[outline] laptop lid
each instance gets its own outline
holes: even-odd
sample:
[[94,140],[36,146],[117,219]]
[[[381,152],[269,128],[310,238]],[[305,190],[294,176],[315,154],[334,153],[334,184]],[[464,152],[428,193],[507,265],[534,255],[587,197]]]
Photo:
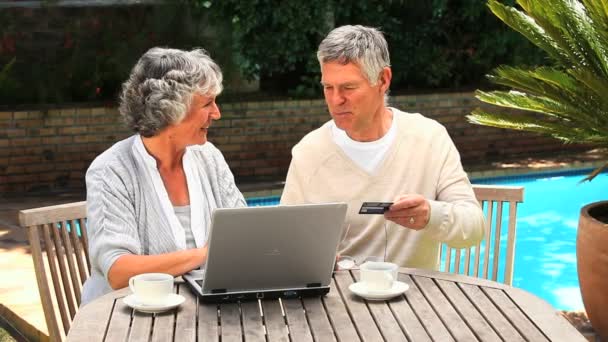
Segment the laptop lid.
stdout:
[[[210,296],[244,294],[254,294],[258,297],[268,297],[268,292],[287,293],[297,292],[298,296],[307,291],[314,292],[321,288],[329,289],[336,255],[347,207],[346,203],[330,203],[326,204],[315,204],[217,209],[213,212],[210,231],[208,255],[205,273],[202,281],[197,281],[201,297]],[[194,279],[185,278],[192,284]]]

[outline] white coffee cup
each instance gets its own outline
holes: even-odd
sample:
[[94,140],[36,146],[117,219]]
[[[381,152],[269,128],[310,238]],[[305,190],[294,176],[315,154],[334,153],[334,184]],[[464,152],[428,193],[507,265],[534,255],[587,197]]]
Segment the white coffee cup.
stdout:
[[398,271],[398,264],[387,262],[367,261],[360,266],[360,273],[361,281],[366,287],[368,291],[377,292],[386,291],[392,288],[393,284],[397,279]]
[[169,296],[173,291],[174,278],[172,275],[163,273],[145,273],[134,276],[129,279],[129,288],[134,293],[136,302],[145,305],[162,305],[167,302]]

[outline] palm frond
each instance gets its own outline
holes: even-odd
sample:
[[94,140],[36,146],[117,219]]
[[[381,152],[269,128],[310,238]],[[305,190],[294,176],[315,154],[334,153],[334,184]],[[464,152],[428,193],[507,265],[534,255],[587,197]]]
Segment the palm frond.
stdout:
[[598,38],[593,20],[587,14],[585,7],[577,0],[536,0],[534,1],[517,1],[527,13],[521,15],[528,15],[555,43],[555,48],[563,55],[568,57],[564,59],[555,59],[559,64],[566,67],[589,68],[594,68],[595,72],[605,74],[608,70],[608,62],[605,58],[605,47],[606,41]]
[[[599,124],[589,113],[579,112],[577,108],[567,106],[562,103],[543,97],[539,97],[514,91],[507,92],[497,91],[487,93],[478,90],[476,97],[480,100],[497,106],[534,112],[547,116],[547,120],[543,120],[541,125],[549,119],[551,123],[556,123],[573,128],[583,129],[592,134],[604,134],[608,133],[604,127],[606,126]],[[535,121],[539,122],[539,118],[535,118]]]
[[536,23],[534,19],[512,7],[504,5],[496,0],[488,0],[488,6],[493,13],[509,26],[523,35],[534,44],[548,53],[550,57],[556,60],[564,62],[564,63],[568,61],[567,55],[564,54],[554,40],[546,34],[544,29]]
[[577,183],[579,183],[579,184],[584,182],[586,181],[590,181],[592,180],[604,170],[608,168],[608,163],[605,163],[605,164],[599,167],[594,170],[583,179]]
[[583,3],[587,9],[588,14],[592,21],[597,33],[602,41],[607,42],[608,40],[608,0],[583,0]]
[[[567,44],[563,36],[554,23],[550,20],[551,14],[547,12],[551,10],[551,6],[546,6],[549,5],[546,0],[536,0],[532,1],[526,0],[517,0],[517,3],[521,6],[525,13],[521,14],[527,16],[542,28],[543,32],[555,42],[558,50],[562,49]],[[567,51],[559,51],[562,53],[567,53]]]
[[571,93],[575,93],[576,82],[571,76],[559,70],[553,68],[543,67],[531,70],[518,68],[507,66],[501,66],[494,70],[492,74],[487,77],[495,83],[510,87],[539,96],[544,96],[551,97],[557,88],[560,92],[554,95],[555,97],[562,98],[564,92]]
[[[515,90],[537,97],[544,97],[563,104],[563,106],[568,107],[575,113],[583,116],[582,119],[589,120],[601,119],[603,117],[595,114],[602,111],[608,116],[608,102],[605,96],[601,96],[594,91],[587,89],[587,86],[569,73],[554,68],[544,67],[537,68],[533,70],[528,70],[504,66],[496,69],[489,77],[492,82],[513,88]],[[599,120],[598,123],[608,122],[608,117],[604,120]]]
[[525,12],[530,13],[532,10],[532,8],[530,7],[534,6],[534,2],[533,1],[525,0],[518,0],[517,2],[522,8]]
[[490,113],[480,109],[475,109],[467,118],[471,123],[500,128],[527,131],[550,135],[555,138],[563,141],[567,143],[579,143],[583,142],[604,145],[608,145],[608,136],[588,131],[562,121],[558,121],[554,123],[546,121],[539,121],[537,118],[505,113]]
[[549,56],[556,61],[556,63],[565,67],[570,67],[573,61],[578,61],[575,51],[570,47],[571,43],[563,33],[561,27],[562,25],[558,15],[556,19],[554,5],[559,6],[561,0],[545,0],[523,1],[519,0],[518,2],[520,5],[525,3],[525,13],[521,14],[527,16],[532,20],[543,30],[544,34],[554,42],[556,50],[564,57],[559,59]]
[[563,120],[572,121],[577,121],[576,109],[544,97],[540,97],[515,91],[503,92],[505,91],[494,91],[490,92],[476,91],[476,97],[483,102],[502,107],[530,111],[543,114],[552,117]]
[[[509,26],[523,35],[534,44],[548,53],[554,65],[527,69],[505,66],[498,67],[488,78],[494,83],[508,87],[511,91],[476,92],[477,98],[481,101],[498,107],[492,110],[475,109],[467,118],[471,123],[501,128],[527,131],[549,135],[564,142],[593,144],[599,146],[608,146],[608,0],[516,0],[522,10],[501,4],[496,0],[488,0],[488,6],[494,14]],[[589,175],[585,180],[590,180],[603,169],[608,168],[608,163]],[[499,112],[499,107],[511,109],[516,113]]]
[[529,118],[520,115],[493,113],[486,112],[480,109],[475,109],[467,118],[471,123],[500,128],[534,132],[539,133],[552,135],[554,136],[563,130],[563,126],[544,122],[541,124],[533,118]]
[[554,12],[554,17],[557,20],[562,19],[561,24],[562,33],[566,36],[570,47],[579,60],[576,61],[578,65],[583,65],[604,76],[608,75],[608,59],[606,53],[606,42],[602,40],[596,29],[583,4],[578,0],[555,0],[556,6],[551,7]]
[[582,0],[583,3],[589,14],[591,18],[600,30],[598,31],[605,31],[608,26],[608,0],[599,0],[601,1],[593,0]]
[[608,94],[608,78],[602,78],[588,70],[584,69],[571,69],[567,72],[578,81],[579,87],[577,87],[579,93],[586,93],[588,97],[592,97],[598,101],[598,107],[596,111],[597,116],[602,118],[604,122],[608,125],[608,97],[605,96]]

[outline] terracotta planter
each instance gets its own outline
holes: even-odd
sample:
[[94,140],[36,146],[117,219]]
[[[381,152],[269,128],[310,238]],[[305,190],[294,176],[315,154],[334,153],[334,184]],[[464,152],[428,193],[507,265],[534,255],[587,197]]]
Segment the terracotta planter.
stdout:
[[604,339],[608,339],[608,223],[608,201],[590,203],[581,209],[577,238],[577,264],[581,293],[586,312],[596,333]]

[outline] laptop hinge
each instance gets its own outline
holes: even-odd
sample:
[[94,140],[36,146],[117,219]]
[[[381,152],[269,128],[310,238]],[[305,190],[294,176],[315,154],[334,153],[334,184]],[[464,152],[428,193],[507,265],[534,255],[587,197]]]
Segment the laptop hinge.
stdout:
[[216,294],[225,293],[228,291],[225,289],[212,289],[211,292],[212,294]]
[[321,287],[321,283],[309,283],[305,286],[308,288],[314,288]]

